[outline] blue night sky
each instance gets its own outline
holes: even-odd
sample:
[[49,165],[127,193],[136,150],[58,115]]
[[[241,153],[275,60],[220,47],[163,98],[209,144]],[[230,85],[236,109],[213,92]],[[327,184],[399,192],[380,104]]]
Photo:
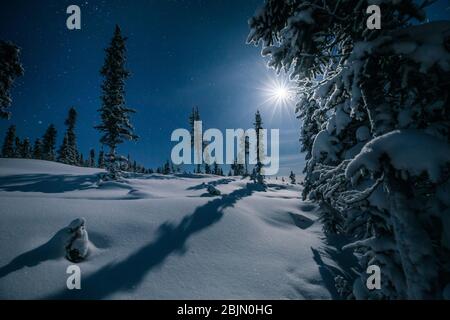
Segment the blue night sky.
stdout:
[[[41,136],[51,122],[58,128],[58,146],[62,139],[65,128],[63,124],[70,106],[74,106],[78,112],[77,132],[79,149],[86,156],[90,148],[100,149],[99,133],[92,127],[99,123],[100,89],[101,79],[99,71],[103,63],[104,49],[109,43],[115,24],[119,24],[124,35],[130,37],[127,42],[128,56],[127,68],[133,73],[127,82],[126,91],[127,104],[138,111],[131,119],[140,138],[137,142],[123,144],[119,148],[120,153],[131,156],[146,167],[157,167],[170,157],[171,148],[175,145],[169,138],[175,128],[188,128],[188,116],[193,106],[199,106],[204,128],[251,128],[256,110],[260,108],[265,128],[280,128],[280,141],[281,175],[291,169],[300,174],[303,165],[303,157],[299,152],[299,123],[294,114],[294,107],[277,108],[265,102],[267,97],[261,89],[276,77],[274,72],[266,68],[260,49],[244,43],[249,31],[247,21],[261,4],[263,0],[250,0],[126,1],[122,0],[104,1],[42,1],[17,0],[2,2],[0,13],[0,39],[13,41],[23,49],[21,57],[26,74],[19,78],[13,91],[12,119],[0,121],[1,140],[9,124],[17,124],[18,136],[33,139]],[[69,31],[66,27],[66,7],[71,4],[80,5],[82,14],[82,30]],[[429,10],[430,20],[449,19],[448,0],[441,0]]]

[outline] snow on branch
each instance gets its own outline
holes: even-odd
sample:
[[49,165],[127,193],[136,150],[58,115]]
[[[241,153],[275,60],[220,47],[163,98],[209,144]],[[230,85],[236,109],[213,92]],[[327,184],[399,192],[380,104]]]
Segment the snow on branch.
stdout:
[[428,134],[414,129],[406,129],[393,131],[374,139],[365,145],[361,151],[348,165],[346,171],[346,177],[349,179],[359,170],[364,167],[373,172],[381,173],[381,166],[380,159],[384,156],[388,157],[392,166],[397,170],[404,171],[410,175],[419,176],[426,172],[431,181],[438,182],[441,178],[442,169],[450,163],[450,147],[447,143]]

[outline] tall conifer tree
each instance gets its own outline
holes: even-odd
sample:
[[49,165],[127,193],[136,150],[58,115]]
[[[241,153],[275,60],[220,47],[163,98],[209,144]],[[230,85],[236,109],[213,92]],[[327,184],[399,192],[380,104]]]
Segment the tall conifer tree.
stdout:
[[15,150],[14,146],[16,135],[16,127],[15,125],[11,125],[8,129],[5,138],[2,149],[2,157],[8,158],[12,158],[15,154]]
[[117,146],[127,140],[135,140],[138,138],[134,133],[134,129],[129,118],[130,114],[136,112],[125,105],[125,80],[129,77],[130,73],[125,67],[126,57],[125,58],[126,49],[125,44],[126,38],[122,36],[120,27],[116,26],[115,32],[109,46],[106,50],[106,55],[104,64],[100,72],[104,79],[102,87],[102,105],[99,110],[101,118],[101,124],[95,127],[98,130],[103,134],[99,142],[109,147],[109,152],[106,163],[109,178],[115,180],[120,178],[120,164],[123,159],[117,155]]

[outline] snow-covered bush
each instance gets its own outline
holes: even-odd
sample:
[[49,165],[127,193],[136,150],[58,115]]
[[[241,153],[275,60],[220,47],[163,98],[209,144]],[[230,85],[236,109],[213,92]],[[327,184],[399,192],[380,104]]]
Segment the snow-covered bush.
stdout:
[[298,117],[302,120],[301,140],[306,157],[303,197],[318,202],[321,207],[325,233],[346,233],[355,242],[347,246],[358,255],[363,271],[369,264],[378,264],[382,271],[382,290],[364,291],[365,273],[354,284],[354,297],[359,298],[441,298],[450,278],[450,265],[448,260],[449,196],[449,169],[446,156],[450,141],[450,21],[445,21],[411,25],[411,18],[424,22],[424,8],[431,1],[416,2],[405,0],[379,2],[382,13],[382,27],[379,31],[366,29],[366,8],[374,1],[358,0],[336,1],[306,0],[297,1],[268,0],[249,22],[251,29],[248,40],[257,45],[262,42],[262,54],[269,57],[269,66],[279,71],[286,71],[298,84],[300,92],[297,107]]
[[207,190],[210,195],[216,196],[221,194],[220,190],[219,190],[212,185],[210,183],[207,187]]
[[66,251],[66,255],[67,259],[73,262],[79,262],[83,260],[87,257],[89,246],[88,234],[86,228],[86,222],[84,218],[79,218],[72,221],[68,227],[68,230],[70,234],[65,247]]

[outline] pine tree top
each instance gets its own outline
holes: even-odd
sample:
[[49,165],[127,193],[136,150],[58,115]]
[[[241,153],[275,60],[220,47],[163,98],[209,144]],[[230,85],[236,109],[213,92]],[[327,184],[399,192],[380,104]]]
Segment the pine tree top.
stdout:
[[99,110],[101,115],[101,124],[94,127],[103,133],[100,142],[105,145],[114,148],[125,140],[137,140],[138,136],[134,134],[134,130],[129,118],[129,114],[136,111],[127,107],[125,103],[125,80],[131,73],[125,68],[126,58],[125,54],[126,50],[125,43],[127,38],[122,36],[120,27],[117,25],[115,29],[114,34],[109,46],[105,49],[106,55],[104,64],[100,71],[101,75],[105,77],[102,86],[102,105]]

